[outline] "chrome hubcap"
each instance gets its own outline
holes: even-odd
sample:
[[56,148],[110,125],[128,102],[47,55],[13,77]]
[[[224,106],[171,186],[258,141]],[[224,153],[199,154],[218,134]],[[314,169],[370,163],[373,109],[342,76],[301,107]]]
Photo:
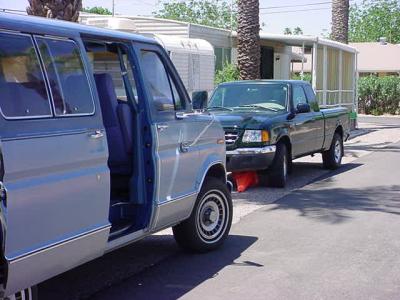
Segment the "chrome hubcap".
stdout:
[[23,290],[6,298],[4,299],[11,300],[31,300],[33,297],[31,288],[30,288]]
[[334,154],[336,163],[338,163],[340,160],[342,156],[342,150],[341,143],[338,141],[335,142]]
[[229,214],[228,210],[226,197],[218,191],[211,191],[204,197],[200,203],[197,215],[196,216],[196,223],[198,231],[202,240],[206,242],[214,242],[218,240],[223,234],[226,228],[227,224],[228,214]]
[[286,179],[287,175],[287,170],[288,166],[286,165],[288,165],[287,161],[287,157],[285,154],[283,161],[283,174]]

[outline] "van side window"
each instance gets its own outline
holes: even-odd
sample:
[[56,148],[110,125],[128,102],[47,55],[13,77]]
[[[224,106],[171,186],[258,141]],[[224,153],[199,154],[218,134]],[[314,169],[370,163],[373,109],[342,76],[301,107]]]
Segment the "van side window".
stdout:
[[179,95],[175,86],[171,78],[167,72],[163,63],[157,53],[152,51],[142,50],[141,53],[142,68],[144,74],[144,78],[152,97],[152,102],[154,107],[156,111],[173,111],[176,109],[180,109],[182,106]]
[[85,71],[78,46],[72,40],[63,40],[47,38],[36,38],[47,74],[53,98],[53,101],[56,115],[60,116],[71,115],[85,115],[94,113],[94,104],[92,95],[89,84],[87,75]]
[[27,35],[23,35],[0,33],[0,107],[3,115],[7,118],[24,118],[47,117],[51,116],[51,106],[48,95],[45,80],[35,48],[31,37]]

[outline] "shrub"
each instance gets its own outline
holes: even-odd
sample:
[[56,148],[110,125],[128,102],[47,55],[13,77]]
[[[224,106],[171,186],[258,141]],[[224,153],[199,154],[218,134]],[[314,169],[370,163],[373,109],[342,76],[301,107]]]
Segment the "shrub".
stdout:
[[368,114],[381,115],[386,113],[389,114],[400,114],[400,77],[394,76],[377,77],[375,76],[369,76],[367,77],[360,77],[358,84],[359,111]]
[[239,80],[240,76],[238,67],[235,64],[225,63],[223,69],[217,71],[215,77],[215,84],[217,85],[224,82],[234,81]]
[[[309,73],[304,73],[304,77],[303,77],[304,79],[303,80],[308,82],[311,83],[312,79],[312,75]],[[297,73],[293,73],[291,77],[294,80],[301,80],[301,75]]]

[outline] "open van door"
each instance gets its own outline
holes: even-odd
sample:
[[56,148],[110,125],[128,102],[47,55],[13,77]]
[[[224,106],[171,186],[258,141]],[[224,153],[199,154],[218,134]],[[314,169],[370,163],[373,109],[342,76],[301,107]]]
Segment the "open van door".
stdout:
[[107,164],[108,152],[99,105],[94,100],[92,79],[87,75],[84,57],[80,53],[80,48],[76,42],[67,39],[36,37],[29,35],[0,33],[0,64],[6,67],[0,75],[1,94],[0,103],[1,112],[0,127],[2,162],[2,175],[1,179],[2,190],[1,209],[4,215],[3,234],[4,256],[7,272],[5,288],[5,294],[9,295],[54,276],[103,254],[106,246],[110,227],[108,219],[110,184]]

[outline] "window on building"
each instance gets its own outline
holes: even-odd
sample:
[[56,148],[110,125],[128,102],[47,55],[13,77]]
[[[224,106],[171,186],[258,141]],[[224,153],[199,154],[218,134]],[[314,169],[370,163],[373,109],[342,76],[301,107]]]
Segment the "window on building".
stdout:
[[216,47],[214,48],[215,60],[215,66],[216,70],[222,70],[225,64],[230,63],[231,63],[231,59],[232,53],[231,55],[232,49],[230,48],[220,48]]

